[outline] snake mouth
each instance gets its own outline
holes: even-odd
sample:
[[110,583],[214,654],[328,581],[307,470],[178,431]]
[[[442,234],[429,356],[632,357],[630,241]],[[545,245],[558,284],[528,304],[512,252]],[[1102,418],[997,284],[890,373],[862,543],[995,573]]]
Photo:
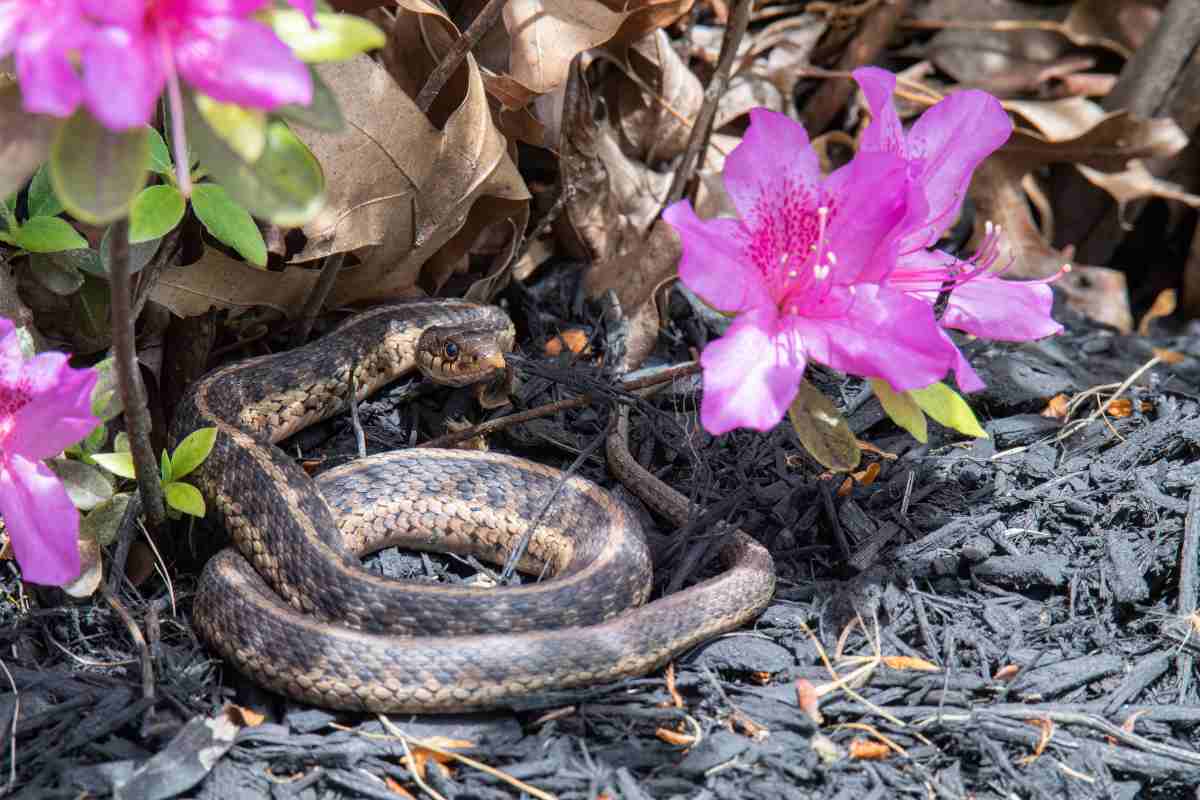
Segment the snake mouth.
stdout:
[[430,327],[421,335],[416,352],[417,365],[424,375],[438,384],[460,387],[491,381],[508,370],[506,351],[512,347],[510,331],[464,329],[448,327]]

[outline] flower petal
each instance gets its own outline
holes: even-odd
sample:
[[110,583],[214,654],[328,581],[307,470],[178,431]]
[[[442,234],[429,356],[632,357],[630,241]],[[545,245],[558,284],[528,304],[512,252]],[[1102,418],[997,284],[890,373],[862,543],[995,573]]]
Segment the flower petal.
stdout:
[[688,200],[671,204],[663,213],[663,219],[671,225],[680,236],[682,253],[678,269],[682,282],[712,307],[725,312],[744,311],[773,303],[761,272],[743,253],[742,245],[744,230],[738,220],[723,218],[699,220]]
[[779,423],[795,396],[807,362],[794,337],[773,331],[776,327],[773,308],[764,313],[740,315],[722,337],[709,343],[702,352],[703,386],[700,421],[708,432],[718,435],[738,427],[746,427],[762,431],[769,430]]
[[0,513],[3,517],[16,559],[21,568],[24,581],[50,585],[63,585],[77,578],[81,570],[78,546],[79,516],[58,477],[39,461],[28,460],[16,454],[6,454],[5,463],[0,464]]
[[828,317],[788,317],[786,323],[803,343],[804,352],[809,358],[850,374],[884,379],[897,393],[919,388],[941,380],[953,369],[958,373],[959,385],[967,392],[982,388],[982,384],[937,322],[929,303],[901,292],[873,284],[858,284],[853,290],[837,289],[835,299],[843,308],[842,313]]
[[43,353],[26,363],[24,376],[29,382],[32,399],[13,415],[12,426],[4,441],[5,453],[18,454],[30,459],[41,459],[55,456],[66,447],[79,441],[90,433],[100,421],[91,414],[91,394],[99,376],[93,369],[73,369],[66,364],[66,356],[60,353]]
[[71,49],[81,44],[86,34],[86,27],[78,21],[70,20],[55,24],[42,24],[30,23],[25,26],[16,45],[15,62],[24,107],[27,111],[65,117],[73,113],[83,96],[83,85],[68,55]]
[[[983,338],[1005,341],[1028,341],[1060,333],[1064,327],[1051,317],[1054,293],[1048,283],[1008,280],[994,273],[984,273],[954,288],[940,324]],[[917,277],[916,284],[937,285],[940,276],[972,272],[977,266],[959,260],[946,252],[921,250],[901,257],[901,266],[904,271]],[[935,303],[939,292],[934,290],[909,291],[929,303]],[[930,273],[929,280],[920,280],[920,274]]]
[[176,62],[180,73],[187,81],[216,100],[255,108],[270,109],[287,104],[309,105],[313,96],[310,72],[275,35],[271,28],[255,21],[224,17],[205,20],[203,27],[196,26],[181,33],[175,51]]
[[861,281],[878,282],[895,266],[898,247],[899,224],[907,217],[910,200],[922,202],[920,194],[910,192],[903,159],[891,152],[860,152],[847,164],[829,176],[823,185],[834,207],[827,234],[828,248],[836,255],[837,265],[830,275],[836,284],[845,285]]
[[146,0],[81,0],[81,6],[88,15],[103,23],[119,25],[131,28],[140,28],[146,12]]
[[903,127],[892,102],[896,81],[895,75],[889,71],[875,67],[862,67],[851,73],[865,95],[872,119],[862,134],[859,152],[890,152],[902,157],[906,156],[906,148]]
[[803,126],[785,115],[759,108],[750,111],[751,122],[742,141],[726,158],[723,173],[726,190],[748,228],[755,229],[761,215],[775,213],[781,197],[789,197],[798,207],[815,209],[820,203],[820,172],[818,160]]
[[1012,123],[998,100],[986,92],[969,90],[953,93],[923,113],[910,130],[907,141],[907,156],[916,169],[911,178],[923,188],[929,206],[926,219],[906,236],[902,249],[906,251],[931,246],[954,221],[961,209],[973,172],[984,159],[1007,141],[1012,131]]
[[18,383],[22,376],[24,365],[24,356],[21,349],[19,338],[11,322],[4,318],[3,323],[7,326],[7,330],[0,328],[0,372],[0,386],[11,387]]
[[165,73],[152,40],[141,32],[111,25],[96,33],[83,51],[85,102],[90,112],[109,130],[124,130],[146,124],[151,120],[165,81]]

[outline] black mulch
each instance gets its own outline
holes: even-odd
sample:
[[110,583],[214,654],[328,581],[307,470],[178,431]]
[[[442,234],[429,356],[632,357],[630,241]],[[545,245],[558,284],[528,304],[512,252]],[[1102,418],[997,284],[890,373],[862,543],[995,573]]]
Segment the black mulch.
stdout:
[[[846,408],[855,433],[887,453],[875,482],[845,490],[800,453],[786,425],[766,435],[740,431],[716,440],[696,427],[697,380],[680,381],[636,408],[633,451],[707,511],[683,536],[655,538],[659,588],[674,587],[714,569],[713,521],[732,520],[763,540],[774,553],[780,580],[776,600],[754,626],[697,648],[675,664],[676,704],[664,674],[538,700],[537,708],[483,715],[380,719],[300,707],[256,690],[208,655],[187,625],[195,565],[175,556],[170,590],[156,577],[121,595],[146,643],[154,673],[151,697],[129,628],[109,605],[21,595],[12,566],[4,567],[0,608],[0,685],[20,688],[0,696],[0,788],[22,798],[128,797],[271,798],[397,797],[500,798],[524,796],[511,779],[562,798],[587,798],[1193,797],[1200,780],[1200,615],[1195,614],[1200,573],[1200,338],[1119,336],[1063,313],[1066,335],[1026,345],[968,344],[966,350],[990,387],[972,401],[992,438],[968,444],[938,428],[921,447],[889,423],[858,382],[818,371],[816,381]],[[597,443],[609,420],[602,372],[592,365],[532,357],[572,319],[598,319],[595,309],[579,310],[571,272],[565,269],[504,297],[525,336],[520,403],[528,408],[592,389],[596,404],[496,434],[489,444],[565,467],[584,452],[578,471],[611,487]],[[464,399],[422,390],[418,402],[399,404],[411,386],[365,404],[361,412],[372,447],[387,449],[441,432],[428,426]],[[1128,392],[1131,410],[1070,429],[1038,414],[1052,395],[1118,385],[1156,355],[1156,347],[1185,357],[1147,369]],[[655,363],[678,363],[712,335],[676,294]],[[336,463],[355,452],[349,424],[344,418],[305,433],[291,446]],[[458,580],[474,571],[457,560],[385,553],[373,566]],[[419,757],[423,786],[409,770],[410,741],[396,733],[457,748],[480,765]],[[261,725],[220,711],[229,700],[267,715]],[[180,534],[181,553],[212,549],[198,530]],[[601,325],[586,327],[596,352],[615,337]],[[816,692],[821,725],[799,705]],[[1085,419],[1108,395],[1083,405]],[[671,534],[646,514],[647,529]]]

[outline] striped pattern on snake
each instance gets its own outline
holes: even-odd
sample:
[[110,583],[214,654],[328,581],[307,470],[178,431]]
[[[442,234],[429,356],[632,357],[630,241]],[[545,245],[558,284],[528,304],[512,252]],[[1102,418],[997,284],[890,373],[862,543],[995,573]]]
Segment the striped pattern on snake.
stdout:
[[205,641],[240,670],[267,688],[325,707],[393,712],[443,712],[482,709],[519,703],[529,695],[645,673],[698,642],[739,625],[761,612],[774,588],[770,556],[748,536],[735,537],[722,553],[730,568],[715,578],[640,607],[650,591],[651,566],[641,529],[625,505],[587,480],[570,477],[538,526],[522,568],[535,573],[544,566],[554,576],[546,581],[498,590],[396,582],[371,574],[358,562],[362,554],[390,545],[465,553],[500,562],[558,484],[560,472],[520,458],[498,454],[420,449],[384,453],[331,470],[314,480],[273,443],[344,408],[352,369],[361,396],[418,367],[434,378],[459,385],[500,368],[513,340],[512,325],[500,310],[453,299],[394,303],[357,315],[332,333],[301,348],[224,367],[199,380],[180,404],[171,432],[175,442],[197,427],[217,425],[218,439],[209,458],[194,475],[215,520],[229,532],[234,543],[206,564],[194,604],[194,622]]

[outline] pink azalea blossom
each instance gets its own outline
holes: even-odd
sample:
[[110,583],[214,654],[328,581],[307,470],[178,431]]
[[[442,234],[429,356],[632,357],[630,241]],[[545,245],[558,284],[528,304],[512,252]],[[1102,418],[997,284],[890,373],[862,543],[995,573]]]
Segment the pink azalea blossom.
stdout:
[[[673,204],[662,215],[682,237],[680,278],[713,308],[737,315],[727,331],[701,353],[705,380],[700,421],[714,435],[742,426],[765,431],[779,422],[794,398],[808,361],[814,360],[851,374],[884,379],[898,393],[924,387],[954,372],[960,389],[973,392],[984,385],[943,329],[944,324],[995,338],[1030,339],[1060,330],[1049,316],[1051,292],[1045,284],[1002,282],[991,273],[996,251],[994,235],[970,264],[927,248],[956,216],[974,168],[1009,136],[1012,125],[994,97],[977,91],[955,93],[928,111],[906,137],[896,121],[886,72],[868,69],[855,72],[876,116],[852,162],[824,178],[803,127],[783,115],[756,108],[745,138],[726,160],[723,181],[740,218],[699,220],[688,201]],[[940,322],[933,309],[940,290],[953,284],[948,310]]]
[[[172,107],[178,109],[179,78],[218,101],[267,110],[286,104],[308,105],[313,94],[310,72],[268,26],[252,17],[268,0],[80,0],[88,14],[105,24],[85,47],[85,103],[100,122],[115,131],[147,124],[165,84],[171,94]],[[292,3],[302,10],[311,9],[312,0]]]
[[81,570],[78,546],[79,516],[59,478],[42,462],[88,435],[100,421],[91,414],[91,396],[98,377],[95,370],[70,368],[65,354],[52,352],[40,354],[27,361],[22,357],[19,340],[11,321],[0,318],[0,514],[25,581],[60,586],[75,579]]
[[72,0],[0,0],[0,59],[13,54],[24,107],[29,112],[64,117],[73,113],[83,98],[83,84],[72,62],[72,55],[91,37],[92,27],[82,16],[77,3]]

